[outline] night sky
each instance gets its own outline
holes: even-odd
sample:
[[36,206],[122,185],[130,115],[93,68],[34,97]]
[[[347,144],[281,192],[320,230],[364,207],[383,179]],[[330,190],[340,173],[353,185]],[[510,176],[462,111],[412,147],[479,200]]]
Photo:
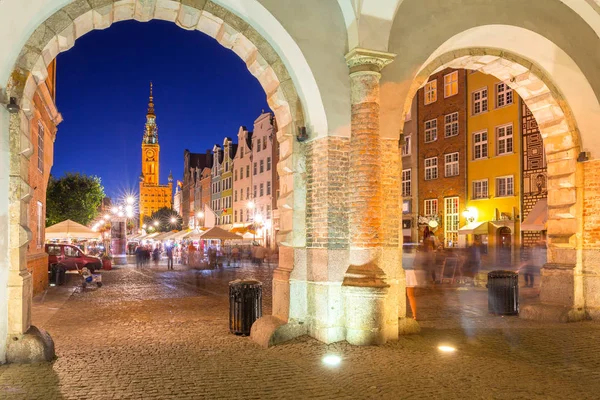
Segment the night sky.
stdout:
[[253,122],[263,109],[268,110],[266,96],[259,83],[248,71],[245,64],[235,53],[221,46],[218,42],[198,31],[186,31],[169,22],[155,21],[144,23],[128,21],[114,24],[106,30],[93,31],[78,39],[72,49],[59,55],[57,61],[57,105],[65,120],[59,125],[55,144],[54,165],[51,172],[54,176],[61,176],[66,172],[78,172],[100,176],[108,196],[117,198],[125,193],[138,190],[138,177],[141,171],[141,146],[149,93],[149,82],[153,81],[155,105],[161,150],[160,179],[165,185],[171,169],[176,180],[183,178],[183,152],[186,148],[193,152],[204,152],[227,136],[235,139],[240,125],[246,125],[251,131]]

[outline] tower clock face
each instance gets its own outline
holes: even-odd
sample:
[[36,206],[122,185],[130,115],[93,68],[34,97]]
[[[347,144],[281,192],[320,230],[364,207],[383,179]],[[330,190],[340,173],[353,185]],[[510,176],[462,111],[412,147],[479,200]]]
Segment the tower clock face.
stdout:
[[153,159],[155,155],[155,151],[150,149],[146,151],[146,157],[149,159]]

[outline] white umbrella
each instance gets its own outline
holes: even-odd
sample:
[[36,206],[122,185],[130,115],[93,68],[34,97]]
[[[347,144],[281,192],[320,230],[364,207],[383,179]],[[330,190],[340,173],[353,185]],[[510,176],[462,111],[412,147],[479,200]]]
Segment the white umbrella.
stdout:
[[45,239],[101,239],[101,235],[99,232],[95,232],[91,229],[83,225],[70,220],[66,220],[46,228],[45,233]]

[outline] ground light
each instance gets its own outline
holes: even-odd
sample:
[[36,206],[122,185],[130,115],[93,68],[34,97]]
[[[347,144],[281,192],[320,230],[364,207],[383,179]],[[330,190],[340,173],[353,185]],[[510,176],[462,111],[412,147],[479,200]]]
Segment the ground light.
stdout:
[[338,366],[341,362],[341,357],[336,355],[327,355],[322,359],[323,363],[329,366]]
[[438,345],[438,350],[445,353],[452,353],[456,351],[456,348],[455,348],[451,346],[444,345],[440,345],[439,347]]

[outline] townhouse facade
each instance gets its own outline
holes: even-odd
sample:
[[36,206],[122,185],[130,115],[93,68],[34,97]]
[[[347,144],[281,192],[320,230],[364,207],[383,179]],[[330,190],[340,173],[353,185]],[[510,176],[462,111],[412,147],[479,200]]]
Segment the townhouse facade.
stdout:
[[201,210],[200,206],[202,194],[200,179],[202,171],[206,168],[210,168],[212,164],[212,154],[209,149],[204,153],[191,153],[187,148],[184,152],[184,177],[182,187],[182,196],[181,213],[183,226],[193,228],[196,226],[197,213]]
[[33,190],[31,199],[28,205],[28,225],[31,230],[32,237],[27,246],[27,252],[26,256],[27,268],[32,278],[33,295],[43,292],[48,287],[48,255],[45,251],[46,195],[50,173],[54,158],[53,153],[53,145],[57,132],[57,127],[62,121],[62,116],[58,111],[55,103],[56,97],[56,62],[55,60],[47,67],[48,77],[42,84],[38,86],[34,96],[35,111],[30,121],[29,127],[33,151],[29,159],[29,184]]
[[425,86],[417,92],[417,116],[419,133],[418,138],[418,187],[419,211],[418,223],[419,227],[419,240],[421,240],[425,225],[429,227],[440,242],[446,247],[458,247],[459,227],[465,222],[461,212],[467,199],[466,177],[466,162],[467,82],[465,70],[446,69],[431,76]]
[[241,126],[238,132],[238,146],[234,161],[234,179],[233,186],[234,200],[233,207],[234,217],[233,221],[234,227],[240,227],[245,228],[250,222],[252,212],[250,203],[253,198],[251,193],[252,187],[252,177],[251,172],[253,155],[252,150],[252,140],[253,132],[248,131],[245,127]]
[[234,165],[233,161],[237,147],[230,138],[225,138],[223,145],[223,156],[221,180],[221,207],[222,207],[218,225],[222,225],[227,229],[231,228],[233,221],[233,171]]
[[403,200],[402,205],[402,230],[404,243],[414,243],[418,241],[418,224],[417,222],[419,213],[418,190],[418,180],[417,180],[419,164],[418,151],[418,104],[418,96],[415,96],[412,102],[410,111],[406,114],[402,137],[400,143],[402,160],[401,183],[401,192]]

